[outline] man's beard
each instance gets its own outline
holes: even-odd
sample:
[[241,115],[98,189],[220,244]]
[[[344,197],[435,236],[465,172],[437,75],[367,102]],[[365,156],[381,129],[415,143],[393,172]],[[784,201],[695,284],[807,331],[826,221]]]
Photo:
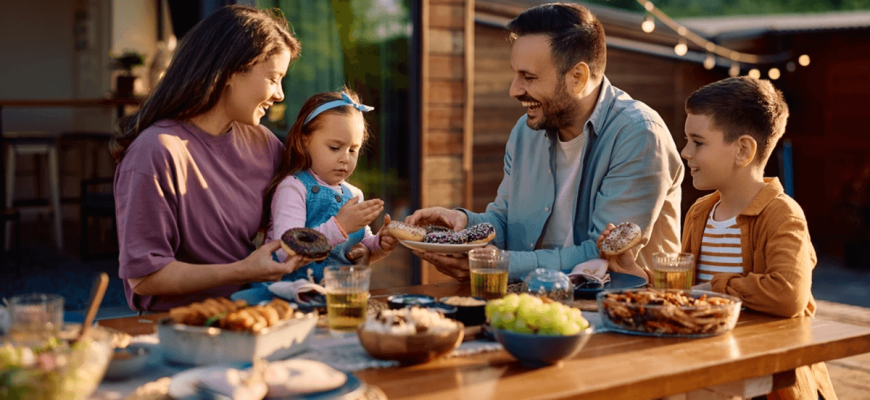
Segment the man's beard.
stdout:
[[541,102],[541,106],[542,114],[540,119],[534,123],[527,119],[527,125],[534,130],[544,130],[555,131],[572,125],[574,121],[576,112],[576,105],[574,100],[567,92],[564,85],[557,85],[554,95],[547,103]]

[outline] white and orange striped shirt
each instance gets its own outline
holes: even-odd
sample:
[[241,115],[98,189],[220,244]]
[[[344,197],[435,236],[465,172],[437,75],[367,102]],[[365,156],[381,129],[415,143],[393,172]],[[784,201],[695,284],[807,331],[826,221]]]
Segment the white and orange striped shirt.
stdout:
[[696,284],[709,282],[717,273],[735,273],[739,274],[743,273],[740,230],[736,223],[736,217],[723,221],[715,221],[713,218],[718,202],[712,209],[708,216],[706,225],[703,235],[699,258],[697,265],[697,277]]

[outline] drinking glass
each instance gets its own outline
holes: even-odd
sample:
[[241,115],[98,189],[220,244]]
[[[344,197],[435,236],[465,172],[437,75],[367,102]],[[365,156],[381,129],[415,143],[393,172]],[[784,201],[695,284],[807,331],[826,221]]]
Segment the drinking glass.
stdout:
[[14,296],[8,299],[8,310],[10,321],[10,336],[13,341],[24,344],[31,343],[35,344],[56,336],[63,327],[64,298],[59,295],[51,294],[34,293]]
[[332,333],[341,334],[354,332],[360,324],[365,321],[371,273],[371,269],[366,266],[327,266],[324,270],[324,276],[323,283],[326,290],[327,313],[329,329]]
[[469,264],[472,296],[481,297],[488,300],[500,298],[505,296],[507,292],[507,288],[509,265],[509,252],[491,248],[477,248],[469,251]]
[[570,278],[565,274],[558,270],[551,270],[542,268],[538,268],[527,274],[522,285],[522,292],[541,297],[546,297],[558,302],[568,305],[573,301],[573,291],[574,287]]
[[653,285],[655,288],[670,289],[691,289],[694,282],[694,272],[695,264],[694,255],[690,253],[674,253],[658,252],[653,254]]

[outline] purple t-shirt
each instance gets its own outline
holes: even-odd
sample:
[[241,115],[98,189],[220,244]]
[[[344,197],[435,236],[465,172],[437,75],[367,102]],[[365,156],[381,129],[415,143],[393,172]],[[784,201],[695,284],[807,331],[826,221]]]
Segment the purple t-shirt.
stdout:
[[157,271],[175,260],[193,264],[222,264],[236,262],[248,256],[254,249],[253,241],[261,220],[264,191],[276,171],[283,149],[281,142],[265,128],[234,123],[228,133],[215,137],[192,125],[170,120],[161,120],[146,129],[131,143],[116,170],[114,185],[120,254],[119,276],[123,279],[128,303],[135,310],[163,310],[212,297],[226,296],[238,290],[239,286],[224,286],[189,295],[165,296],[142,296],[134,293],[126,279],[142,277]]

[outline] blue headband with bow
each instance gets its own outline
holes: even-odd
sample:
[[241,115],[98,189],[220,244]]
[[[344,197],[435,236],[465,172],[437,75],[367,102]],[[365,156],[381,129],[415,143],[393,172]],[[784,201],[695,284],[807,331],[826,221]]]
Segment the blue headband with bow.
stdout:
[[342,99],[338,100],[334,100],[323,104],[318,107],[307,116],[303,123],[305,125],[318,115],[323,112],[330,109],[342,106],[351,106],[362,112],[368,112],[374,110],[374,107],[357,103],[351,99],[351,98],[346,92],[341,92]]

